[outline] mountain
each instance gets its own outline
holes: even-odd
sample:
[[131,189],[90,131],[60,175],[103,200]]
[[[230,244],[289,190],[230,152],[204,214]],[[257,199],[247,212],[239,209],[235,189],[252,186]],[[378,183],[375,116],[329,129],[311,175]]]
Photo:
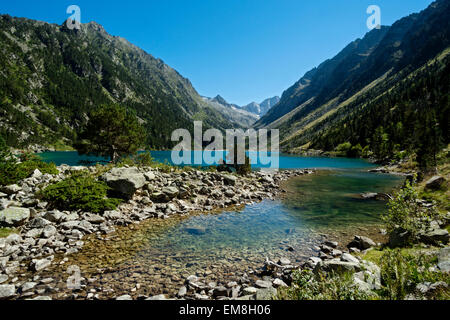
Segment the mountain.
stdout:
[[226,119],[237,126],[244,128],[249,128],[259,119],[259,115],[247,111],[238,106],[233,104],[229,104],[225,99],[219,95],[214,98],[203,97],[203,100],[211,107],[222,114]]
[[276,96],[275,97],[269,98],[260,103],[253,102],[245,106],[240,107],[242,108],[242,109],[255,114],[259,116],[260,117],[264,116],[270,109],[280,101],[280,97]]
[[102,104],[116,103],[121,104],[136,113],[148,132],[147,144],[151,148],[161,149],[170,148],[173,144],[170,140],[172,131],[178,128],[193,128],[192,120],[204,120],[204,127],[231,128],[238,126],[204,101],[198,94],[189,81],[161,60],[154,57],[122,38],[109,35],[102,26],[94,22],[82,24],[80,30],[69,30],[65,24],[58,25],[5,15],[0,15],[0,134],[5,137],[9,145],[23,147],[35,144],[46,145],[70,145],[76,137],[77,129],[85,122],[90,111]]
[[241,106],[234,104],[228,103],[224,98],[218,95],[214,98],[210,98],[204,97],[203,99],[219,112],[224,115],[226,119],[242,127],[247,128],[252,127],[255,122],[271,108],[278,103],[280,99],[278,96],[271,98],[265,100],[260,104],[253,102],[245,106]]
[[[284,92],[279,103],[254,125],[260,127],[279,128],[282,139],[282,150],[296,152],[302,149],[315,147],[332,150],[342,143],[349,141],[357,142],[364,146],[371,146],[371,142],[337,134],[336,128],[348,128],[354,119],[361,119],[374,112],[380,116],[376,122],[377,126],[390,127],[394,123],[401,121],[403,126],[410,125],[402,121],[408,120],[416,124],[420,111],[413,116],[402,119],[396,119],[380,114],[367,107],[377,103],[379,97],[386,97],[395,92],[399,97],[409,92],[404,85],[417,86],[410,80],[415,78],[417,83],[422,83],[423,79],[443,76],[441,71],[445,70],[450,43],[450,0],[440,0],[432,3],[427,9],[399,20],[390,27],[384,27],[370,31],[363,39],[358,39],[350,44],[336,56],[308,72],[296,83]],[[434,107],[433,112],[445,110],[446,104],[442,102]],[[417,104],[421,97],[408,97],[409,105]],[[442,88],[427,86],[429,94],[435,91],[443,92]],[[365,129],[361,128],[360,134],[370,140],[375,140],[368,132],[361,134]],[[427,65],[432,69],[423,73]],[[323,136],[329,137],[327,144],[324,140]],[[390,108],[396,109],[396,104],[391,104]],[[337,139],[332,139],[331,129]],[[442,121],[448,123],[448,118],[441,121],[442,128]]]

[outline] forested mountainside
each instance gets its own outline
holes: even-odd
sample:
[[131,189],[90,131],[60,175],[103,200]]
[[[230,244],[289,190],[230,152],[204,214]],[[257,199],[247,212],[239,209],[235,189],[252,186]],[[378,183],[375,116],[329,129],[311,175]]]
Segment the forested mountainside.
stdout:
[[297,136],[284,142],[284,147],[291,148],[296,145],[301,145],[308,139],[310,148],[332,151],[340,147],[348,150],[352,148],[355,156],[371,151],[377,159],[397,158],[402,156],[402,151],[410,154],[415,153],[419,164],[426,166],[433,165],[435,161],[434,157],[439,150],[450,143],[449,119],[450,115],[450,48],[418,70],[410,74],[400,81],[394,78],[380,84],[324,120],[320,121],[312,128]]
[[[361,40],[357,40],[345,48],[340,54],[308,73],[298,82],[284,93],[279,104],[273,107],[271,111],[256,124],[260,127],[275,127],[280,129],[283,140],[282,147],[285,151],[297,151],[301,148],[322,148],[330,151],[341,143],[351,141],[362,146],[373,147],[372,136],[368,136],[381,126],[385,130],[400,122],[405,128],[421,122],[424,112],[419,108],[422,101],[414,96],[411,90],[431,92],[437,96],[423,97],[436,114],[441,131],[445,130],[443,122],[448,123],[448,113],[438,114],[446,110],[448,85],[432,83],[421,89],[420,86],[429,79],[446,78],[442,71],[447,69],[447,49],[450,45],[450,0],[440,0],[433,3],[422,12],[405,17],[391,26],[371,31]],[[347,120],[372,117],[374,126],[378,121],[378,126],[367,128],[367,132],[351,139],[346,133],[348,129],[337,135],[337,128],[347,128],[353,126]],[[404,112],[395,111],[392,117],[381,112],[389,107],[390,111],[405,108]],[[380,103],[379,96],[388,99],[385,106],[365,108]],[[406,147],[405,143],[400,143],[399,148]],[[405,140],[411,141],[410,136],[404,136]],[[399,137],[390,143],[397,144]],[[365,112],[375,112],[377,116],[370,114]],[[390,131],[390,138],[396,136]],[[407,112],[408,107],[415,111]],[[401,96],[405,101],[397,100]],[[444,134],[441,139],[448,139]],[[439,56],[437,62],[432,60]],[[397,97],[394,104],[393,95]],[[403,104],[400,108],[396,103]]]
[[192,128],[192,119],[204,120],[206,127],[227,128],[239,127],[237,123],[232,123],[216,110],[205,103],[188,80],[184,78],[161,60],[155,58],[122,38],[109,35],[102,27],[94,22],[82,24],[80,30],[69,30],[65,24],[59,25],[2,15],[0,21],[0,132],[10,146],[21,147],[37,144],[41,145],[70,144],[76,139],[77,129],[86,121],[90,111],[103,104],[117,103],[125,106],[140,118],[148,133],[147,147],[161,149],[171,147],[171,132],[178,128]]

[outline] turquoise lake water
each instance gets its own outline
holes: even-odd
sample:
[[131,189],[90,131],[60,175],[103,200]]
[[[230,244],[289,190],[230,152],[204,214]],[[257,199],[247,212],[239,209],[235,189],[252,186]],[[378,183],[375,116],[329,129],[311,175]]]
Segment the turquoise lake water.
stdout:
[[[279,159],[279,169],[294,169],[317,168],[342,169],[361,169],[374,167],[374,165],[364,160],[360,159],[335,158],[315,157],[302,157],[284,154],[280,154]],[[88,156],[81,156],[76,152],[50,152],[38,154],[45,162],[53,162],[57,165],[65,164],[73,166],[83,165],[85,161],[98,162],[102,163],[108,160],[104,158]],[[163,163],[166,162],[170,164],[173,164],[170,151],[150,151],[151,155],[155,160]],[[259,168],[268,167],[268,165],[262,165],[261,163],[257,163],[252,167]]]
[[[195,216],[187,219],[168,231],[156,241],[152,241],[144,252],[145,259],[155,259],[163,254],[164,258],[172,256],[185,256],[187,261],[197,261],[201,264],[215,259],[224,254],[243,255],[249,250],[254,254],[258,252],[262,255],[280,248],[280,244],[287,241],[300,247],[310,245],[310,235],[313,231],[325,228],[333,228],[380,223],[380,215],[387,210],[385,201],[363,200],[358,195],[367,192],[389,192],[404,180],[397,176],[367,172],[375,165],[360,159],[299,157],[282,154],[280,158],[280,168],[285,169],[310,168],[323,169],[319,173],[302,177],[292,181],[289,186],[290,191],[286,197],[273,201],[267,201],[247,206],[243,210],[219,214]],[[93,160],[93,158],[80,157],[74,152],[42,153],[42,159],[60,164],[78,165],[80,160]],[[150,152],[155,160],[170,163],[170,152],[166,151]],[[198,226],[205,228],[204,234],[192,234],[187,232],[188,228]],[[257,165],[253,168],[262,167]]]
[[[191,274],[205,275],[205,279],[215,280],[214,275],[220,274],[221,279],[235,280],[235,276],[262,264],[267,256],[271,259],[286,257],[293,261],[301,261],[315,254],[312,248],[321,242],[321,234],[360,226],[377,225],[381,222],[380,215],[388,209],[384,201],[362,200],[359,194],[369,192],[390,192],[404,181],[402,177],[368,172],[374,165],[360,159],[299,157],[287,155],[280,155],[280,169],[321,169],[316,174],[301,176],[290,181],[287,185],[288,193],[276,200],[268,200],[245,206],[242,210],[236,211],[191,216],[169,228],[155,238],[150,230],[147,242],[133,257],[115,267],[105,279],[113,279],[122,283],[129,283],[130,274],[140,274],[145,287],[154,287],[154,294],[165,292],[174,295],[183,284],[185,277]],[[57,152],[41,154],[42,159],[60,164],[79,165],[80,160],[94,160],[87,157],[79,157],[77,153]],[[170,163],[170,152],[150,152],[156,160]],[[194,234],[188,230],[199,227],[204,231]],[[261,168],[259,164],[253,168]]]

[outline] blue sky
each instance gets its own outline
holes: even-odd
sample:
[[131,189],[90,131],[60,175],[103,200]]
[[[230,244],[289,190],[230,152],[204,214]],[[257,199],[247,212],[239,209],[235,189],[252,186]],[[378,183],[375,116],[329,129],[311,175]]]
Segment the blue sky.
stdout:
[[66,9],[69,5],[76,4],[81,8],[81,19],[83,24],[93,20],[103,25],[110,34],[124,37],[156,57],[160,58],[190,80],[201,95],[210,96],[221,95],[230,102],[243,105],[253,101],[261,102],[265,98],[280,94],[309,70],[337,53],[350,42],[364,35],[368,30],[366,25],[368,5],[376,4],[381,8],[382,25],[390,25],[402,17],[426,8],[432,0],[346,0],[337,2],[332,0],[154,0],[133,1],[73,0],[9,1],[1,0],[0,12],[54,23],[61,23],[67,18]]

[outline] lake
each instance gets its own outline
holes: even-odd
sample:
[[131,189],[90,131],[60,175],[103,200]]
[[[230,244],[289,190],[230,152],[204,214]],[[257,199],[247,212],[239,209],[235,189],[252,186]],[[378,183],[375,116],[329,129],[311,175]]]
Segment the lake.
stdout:
[[[139,275],[139,282],[145,284],[145,294],[156,294],[165,293],[174,296],[186,277],[192,274],[199,274],[212,281],[218,278],[231,280],[240,275],[263,263],[266,257],[273,259],[285,256],[293,261],[299,261],[315,254],[311,248],[320,243],[322,233],[331,233],[336,230],[353,230],[359,227],[376,226],[380,224],[380,215],[387,210],[385,201],[362,200],[359,194],[369,192],[389,192],[403,182],[403,177],[368,172],[374,165],[360,159],[330,158],[315,158],[280,155],[280,165],[282,169],[312,168],[321,169],[317,174],[301,176],[290,181],[285,186],[288,191],[285,196],[274,201],[268,200],[246,206],[240,210],[225,211],[213,214],[194,215],[181,220],[165,228],[163,232],[154,232],[154,222],[128,234],[130,244],[134,240],[142,242],[138,249],[123,261],[123,254],[118,254],[120,263],[115,263],[108,274],[103,276],[105,283],[130,283],[130,275]],[[40,155],[47,161],[53,161],[57,164],[76,164],[81,158],[75,153],[61,153],[57,152]],[[108,244],[93,244],[87,265],[91,265],[96,258],[111,254],[115,250]],[[170,152],[152,152],[152,156],[159,161],[170,161]],[[188,230],[193,227],[201,227],[205,231],[199,234],[192,234]]]

